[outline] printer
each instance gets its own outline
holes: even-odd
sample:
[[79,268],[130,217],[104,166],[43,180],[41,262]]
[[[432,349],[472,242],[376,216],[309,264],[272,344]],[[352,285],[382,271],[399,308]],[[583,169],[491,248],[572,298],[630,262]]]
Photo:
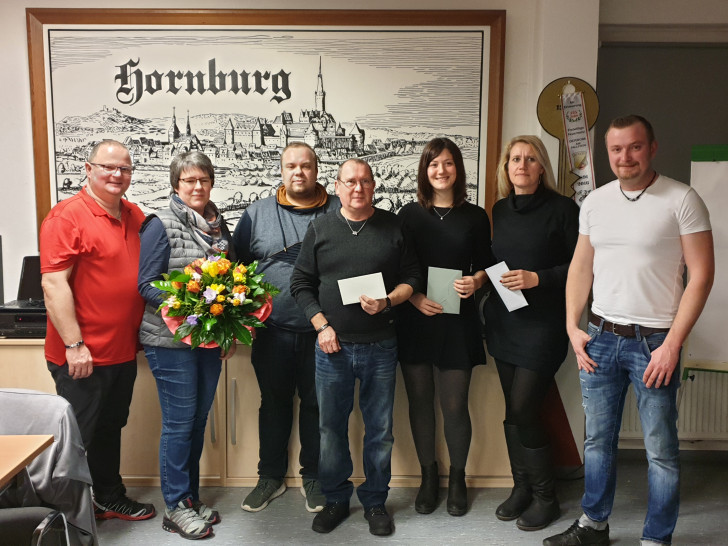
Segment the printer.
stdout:
[[20,282],[17,299],[0,306],[0,337],[9,338],[45,338],[47,319],[41,284],[40,261],[39,256],[28,256],[23,258]]

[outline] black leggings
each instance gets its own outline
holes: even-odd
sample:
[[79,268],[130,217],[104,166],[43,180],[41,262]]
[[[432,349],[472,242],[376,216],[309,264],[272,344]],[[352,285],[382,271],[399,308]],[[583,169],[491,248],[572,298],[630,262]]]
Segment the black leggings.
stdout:
[[[472,370],[439,370],[439,390],[440,404],[443,416],[445,437],[452,468],[465,469],[472,434],[471,423],[468,407],[468,394]],[[434,368],[431,364],[402,365],[402,370],[408,397],[410,422],[414,441],[419,461],[422,466],[427,466],[435,462],[435,412],[434,403],[435,389]]]
[[506,424],[517,426],[522,445],[527,448],[536,449],[546,446],[548,442],[548,435],[541,418],[544,400],[553,382],[553,376],[547,376],[541,375],[534,371],[498,360],[495,360],[505,400],[506,409],[505,420]]

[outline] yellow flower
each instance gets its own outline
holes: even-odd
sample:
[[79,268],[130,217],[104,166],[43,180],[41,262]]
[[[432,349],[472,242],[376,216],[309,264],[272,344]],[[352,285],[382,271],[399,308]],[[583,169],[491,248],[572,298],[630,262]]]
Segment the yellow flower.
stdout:
[[219,272],[219,267],[217,262],[213,261],[205,261],[202,265],[202,270],[207,273],[213,278],[218,276]]
[[223,284],[210,284],[209,288],[215,291],[219,294],[223,292],[226,288],[227,287]]
[[179,309],[181,306],[181,302],[177,300],[172,303],[172,307],[175,309]]
[[225,296],[220,294],[220,295],[217,296],[216,301],[219,302],[224,302],[226,300]]
[[233,306],[237,306],[241,305],[242,302],[238,299],[236,298],[232,300],[232,304]]

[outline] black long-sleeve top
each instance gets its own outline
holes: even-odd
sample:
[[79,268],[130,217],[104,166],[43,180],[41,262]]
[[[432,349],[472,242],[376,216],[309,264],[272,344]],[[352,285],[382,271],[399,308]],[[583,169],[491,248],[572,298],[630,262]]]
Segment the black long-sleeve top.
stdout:
[[[539,278],[538,286],[522,291],[529,305],[510,313],[494,290],[485,306],[487,350],[494,358],[546,374],[554,374],[566,356],[568,341],[565,328],[565,287],[568,270],[578,236],[578,207],[573,200],[540,186],[532,195],[510,195],[495,204],[492,211],[493,230],[492,251],[497,261],[505,261],[510,270],[522,269],[536,272]],[[490,280],[495,284],[499,279]]]
[[411,245],[406,241],[399,218],[390,212],[377,209],[355,237],[339,210],[315,219],[311,223],[305,236],[291,278],[291,292],[308,320],[321,311],[337,333],[340,340],[346,342],[365,343],[378,341],[395,335],[394,322],[394,313],[367,314],[358,303],[343,305],[338,284],[339,280],[378,272],[382,273],[386,291],[391,292],[398,284],[408,284],[416,291],[421,289],[421,280],[416,255]]

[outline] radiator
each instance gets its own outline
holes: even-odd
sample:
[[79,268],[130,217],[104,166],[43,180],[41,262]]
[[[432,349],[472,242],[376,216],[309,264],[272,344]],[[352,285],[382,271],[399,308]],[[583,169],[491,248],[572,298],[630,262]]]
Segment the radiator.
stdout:
[[[722,373],[691,371],[695,378],[692,382],[689,378],[682,385],[682,396],[679,409],[678,428],[680,440],[689,441],[728,441],[728,373]],[[642,432],[633,389],[630,387],[625,404],[620,438],[625,440],[636,439],[642,439]]]

